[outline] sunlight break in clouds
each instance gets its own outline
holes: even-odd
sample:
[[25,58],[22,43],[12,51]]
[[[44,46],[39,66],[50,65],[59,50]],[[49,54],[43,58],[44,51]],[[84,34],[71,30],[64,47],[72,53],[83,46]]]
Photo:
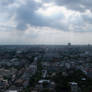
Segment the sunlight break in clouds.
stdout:
[[61,14],[65,15],[66,18],[68,18],[72,15],[75,15],[73,16],[81,14],[78,12],[74,12],[76,11],[69,10],[66,8],[62,6],[58,6],[53,3],[49,3],[48,5],[48,3],[44,3],[43,5],[44,6],[40,8],[35,12],[37,13],[43,15],[41,16],[46,16],[50,17],[51,16],[52,17],[56,15],[57,17],[57,15],[61,15]]

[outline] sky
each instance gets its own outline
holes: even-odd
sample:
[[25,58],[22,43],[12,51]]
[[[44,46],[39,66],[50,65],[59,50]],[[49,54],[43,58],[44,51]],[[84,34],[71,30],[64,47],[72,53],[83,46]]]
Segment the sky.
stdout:
[[73,44],[92,44],[92,0],[0,0],[0,44],[56,44],[54,45],[62,44],[66,44],[69,42],[71,42]]

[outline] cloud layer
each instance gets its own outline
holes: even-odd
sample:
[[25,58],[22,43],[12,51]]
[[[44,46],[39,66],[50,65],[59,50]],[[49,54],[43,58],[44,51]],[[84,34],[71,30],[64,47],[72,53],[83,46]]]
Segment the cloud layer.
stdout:
[[[92,43],[91,37],[92,23],[92,1],[90,0],[49,0],[0,0],[0,36],[1,34],[0,40],[1,44],[4,43],[13,43],[20,44],[18,43],[29,44],[65,44],[69,42],[71,42],[75,44],[85,44]],[[84,38],[87,37],[87,39]]]

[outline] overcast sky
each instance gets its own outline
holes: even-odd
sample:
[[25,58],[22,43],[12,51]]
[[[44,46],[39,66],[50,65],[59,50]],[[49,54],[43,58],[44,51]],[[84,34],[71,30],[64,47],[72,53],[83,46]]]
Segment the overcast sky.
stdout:
[[0,0],[0,44],[66,44],[69,42],[73,43],[74,44],[92,44],[92,0]]

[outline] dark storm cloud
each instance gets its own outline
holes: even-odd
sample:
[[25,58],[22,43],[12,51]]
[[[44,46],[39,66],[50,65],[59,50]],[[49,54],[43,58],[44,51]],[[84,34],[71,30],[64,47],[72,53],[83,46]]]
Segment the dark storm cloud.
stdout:
[[27,24],[30,24],[36,26],[38,25],[39,26],[43,25],[41,26],[45,25],[46,21],[42,18],[41,17],[36,15],[35,12],[39,7],[38,5],[33,2],[31,2],[29,3],[28,4],[23,6],[19,8],[18,9],[16,12],[17,13],[16,17],[16,21],[18,21],[18,28],[20,28],[21,30],[22,26],[25,30]]
[[21,30],[25,30],[27,26],[27,24],[33,25],[36,26],[43,26],[47,24],[47,21],[40,16],[35,14],[35,11],[42,5],[40,4],[39,4],[33,1],[34,0],[30,0],[26,2],[28,3],[26,5],[22,5],[21,7],[16,10],[16,21],[18,21],[17,26],[17,28]]
[[[18,21],[17,24],[17,28],[21,30],[25,30],[27,28],[27,24],[35,26],[47,26],[59,29],[64,29],[68,28],[66,27],[62,24],[63,25],[57,24],[56,25],[56,20],[44,17],[40,15],[35,13],[35,11],[39,9],[42,5],[37,3],[33,1],[28,1],[26,5],[22,5],[21,7],[17,9],[16,14],[16,21]],[[60,16],[63,17],[64,17],[64,15]]]
[[55,0],[55,2],[57,5],[64,6],[70,9],[82,12],[86,10],[87,9],[88,9],[92,10],[92,0]]

